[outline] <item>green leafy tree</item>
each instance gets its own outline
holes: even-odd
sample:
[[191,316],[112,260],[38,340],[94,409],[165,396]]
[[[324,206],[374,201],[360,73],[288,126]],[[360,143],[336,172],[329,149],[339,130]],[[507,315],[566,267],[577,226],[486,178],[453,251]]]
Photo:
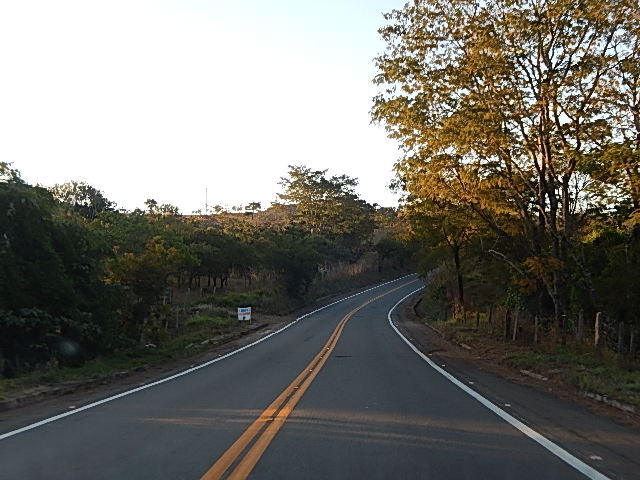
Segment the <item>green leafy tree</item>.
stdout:
[[296,298],[301,298],[307,293],[318,272],[318,268],[323,258],[320,252],[316,241],[309,234],[295,227],[290,227],[282,231],[267,231],[259,243],[260,249],[264,251],[264,264],[270,267],[283,277],[287,293]]
[[113,209],[115,204],[106,198],[103,193],[90,185],[83,182],[72,181],[62,184],[58,184],[49,189],[55,199],[63,204],[71,212],[75,212],[84,217],[90,220],[94,219],[100,212]]
[[259,202],[252,202],[245,206],[245,211],[247,212],[254,213],[261,210],[261,203]]
[[[397,168],[402,183],[414,198],[461,204],[497,238],[508,238],[526,247],[530,265],[554,265],[551,269],[530,268],[530,273],[541,272],[538,278],[552,300],[557,331],[563,331],[563,319],[568,307],[568,290],[572,263],[582,266],[574,247],[579,228],[580,212],[587,200],[580,186],[579,164],[582,160],[615,138],[613,131],[621,126],[613,117],[605,119],[606,89],[613,84],[609,76],[622,59],[638,54],[626,48],[633,33],[630,18],[638,19],[637,4],[605,0],[577,2],[566,0],[535,1],[465,0],[453,4],[439,0],[418,0],[385,16],[391,23],[380,30],[388,50],[377,59],[379,94],[374,101],[373,118],[385,124],[391,136],[401,143],[405,153]],[[496,256],[517,268],[526,258],[509,258],[507,252],[491,249]]]
[[177,275],[192,264],[198,261],[185,246],[169,246],[161,236],[156,236],[148,240],[143,251],[138,253],[126,252],[118,255],[109,265],[108,283],[125,286],[131,294],[132,316],[124,327],[128,336],[137,339],[141,339],[144,332],[145,321],[149,318],[152,307],[158,303],[160,295],[169,284],[169,278]]
[[[102,239],[86,228],[85,222],[64,215],[50,193],[44,189],[28,185],[21,180],[16,170],[6,172],[0,184],[0,327],[0,346],[5,362],[5,374],[10,375],[41,365],[54,358],[63,363],[77,364],[102,349],[112,331],[112,308],[117,299],[117,292],[103,283],[104,262],[110,251]],[[62,342],[70,348],[56,351],[56,346]]]
[[12,164],[7,162],[0,162],[0,182],[8,184],[24,184],[24,183],[20,176],[20,172],[18,170],[11,167]]
[[458,307],[464,309],[465,302],[464,291],[464,276],[462,263],[464,252],[471,240],[478,232],[478,227],[465,215],[461,211],[459,205],[450,204],[439,201],[422,200],[421,202],[413,201],[407,207],[407,215],[412,228],[412,233],[423,249],[430,250],[446,249],[447,256],[452,260],[455,274],[457,290],[455,294],[456,302]]
[[287,204],[296,205],[295,223],[312,234],[323,236],[330,241],[338,241],[357,255],[361,252],[363,245],[369,242],[375,228],[374,216],[375,208],[363,200],[355,193],[356,179],[343,175],[326,178],[326,171],[315,171],[303,166],[290,166],[288,177],[282,179],[281,184],[285,191],[278,196]]
[[148,199],[145,201],[145,205],[147,208],[147,214],[154,216],[179,216],[179,210],[176,206],[169,204],[160,204],[154,199]]
[[596,178],[614,187],[613,196],[622,195],[623,199],[629,202],[634,210],[640,210],[640,17],[637,13],[638,8],[636,4],[630,15],[622,19],[623,26],[613,41],[616,61],[604,75],[605,80],[597,93],[602,105],[601,113],[610,131],[598,141],[599,148],[596,154],[597,162],[588,162]]

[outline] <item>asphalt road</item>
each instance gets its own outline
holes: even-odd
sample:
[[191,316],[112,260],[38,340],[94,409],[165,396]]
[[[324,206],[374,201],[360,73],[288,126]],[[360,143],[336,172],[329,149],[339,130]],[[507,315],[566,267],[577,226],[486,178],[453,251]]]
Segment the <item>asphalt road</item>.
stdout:
[[[250,478],[290,479],[465,479],[569,479],[586,477],[566,461],[568,453],[559,450],[554,454],[533,439],[535,431],[527,436],[445,377],[409,348],[388,323],[388,311],[401,299],[421,285],[406,278],[379,287],[309,315],[283,331],[258,344],[194,372],[13,435],[0,437],[0,479],[199,479],[207,472],[279,396],[283,399],[236,458],[226,474],[243,463],[259,443],[267,445],[250,472]],[[362,307],[345,322],[343,317],[365,302],[396,287],[398,289]],[[264,432],[279,422],[280,430],[271,438]],[[341,324],[345,324],[338,337],[330,337]],[[293,409],[291,401],[298,394],[299,400]],[[327,354],[318,361],[319,351]]]

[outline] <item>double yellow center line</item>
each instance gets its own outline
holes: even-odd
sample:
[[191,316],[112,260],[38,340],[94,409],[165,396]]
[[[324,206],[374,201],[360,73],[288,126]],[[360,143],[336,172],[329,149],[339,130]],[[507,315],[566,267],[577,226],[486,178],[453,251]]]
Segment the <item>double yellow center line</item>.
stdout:
[[375,301],[416,281],[414,280],[387,291],[361,304],[342,318],[321,350],[303,370],[242,434],[231,446],[201,478],[201,480],[217,480],[222,478],[232,466],[236,465],[226,478],[235,480],[247,478],[303,395],[311,384],[331,354],[339,339],[346,323],[353,315],[366,306]]

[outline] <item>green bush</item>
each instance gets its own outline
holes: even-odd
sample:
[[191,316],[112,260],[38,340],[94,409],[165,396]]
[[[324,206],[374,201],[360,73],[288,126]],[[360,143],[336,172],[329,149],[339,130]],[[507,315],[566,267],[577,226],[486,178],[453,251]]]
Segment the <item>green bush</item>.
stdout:
[[207,315],[200,314],[190,318],[186,322],[187,327],[212,327],[217,328],[229,326],[231,323],[230,317],[224,318]]
[[210,304],[215,306],[232,308],[252,306],[253,307],[262,306],[269,296],[264,291],[258,290],[259,291],[243,292],[233,292],[223,295],[211,296],[205,297],[194,303],[197,305]]

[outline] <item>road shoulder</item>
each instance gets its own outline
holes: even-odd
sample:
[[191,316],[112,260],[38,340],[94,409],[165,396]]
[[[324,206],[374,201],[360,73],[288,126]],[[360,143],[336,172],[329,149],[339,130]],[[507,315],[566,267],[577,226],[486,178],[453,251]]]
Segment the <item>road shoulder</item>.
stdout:
[[495,363],[473,351],[451,343],[420,321],[413,308],[415,298],[403,304],[394,319],[397,327],[417,348],[460,380],[524,423],[612,478],[635,478],[640,470],[640,420],[635,416],[578,396],[568,388],[526,376],[517,370]]

